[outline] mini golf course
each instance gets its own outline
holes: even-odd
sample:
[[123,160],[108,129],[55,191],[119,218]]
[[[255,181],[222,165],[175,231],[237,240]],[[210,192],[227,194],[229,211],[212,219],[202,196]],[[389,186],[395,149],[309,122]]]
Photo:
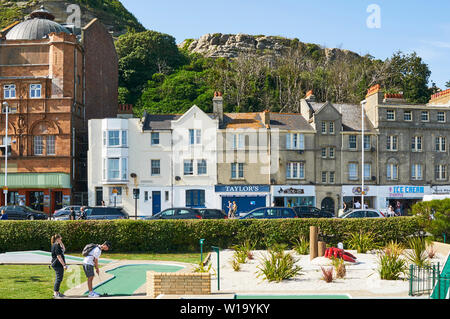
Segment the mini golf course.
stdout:
[[[176,272],[184,268],[183,266],[164,264],[137,264],[135,265],[123,265],[105,272],[114,276],[112,278],[94,287],[95,291],[102,296],[130,296],[146,282],[146,271],[165,272]],[[84,294],[87,295],[88,291]]]

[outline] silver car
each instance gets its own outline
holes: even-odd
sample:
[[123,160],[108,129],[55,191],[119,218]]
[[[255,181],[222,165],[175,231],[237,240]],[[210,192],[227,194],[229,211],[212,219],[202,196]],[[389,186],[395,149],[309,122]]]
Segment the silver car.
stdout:
[[384,214],[377,210],[373,209],[358,209],[348,212],[339,218],[385,218]]

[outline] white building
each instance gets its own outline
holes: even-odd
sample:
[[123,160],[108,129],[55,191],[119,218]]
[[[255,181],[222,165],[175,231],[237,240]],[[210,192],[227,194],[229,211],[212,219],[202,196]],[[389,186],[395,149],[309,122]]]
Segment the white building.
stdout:
[[[97,119],[89,120],[88,182],[89,207],[102,205],[123,207],[132,216],[149,216],[171,207],[204,207],[213,208],[217,206],[214,190],[217,180],[216,148],[217,142],[216,132],[219,122],[194,105],[185,115],[166,115],[144,114],[143,119],[133,118],[117,118]],[[139,199],[134,198],[134,190],[139,190]]]

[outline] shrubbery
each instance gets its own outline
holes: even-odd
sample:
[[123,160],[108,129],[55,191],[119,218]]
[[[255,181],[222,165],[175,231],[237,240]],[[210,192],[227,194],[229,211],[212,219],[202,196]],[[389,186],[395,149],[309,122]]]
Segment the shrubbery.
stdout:
[[326,239],[327,244],[336,246],[338,242],[347,242],[349,234],[363,232],[371,232],[379,234],[374,240],[378,245],[383,245],[391,241],[404,242],[408,236],[422,230],[418,218],[412,217],[401,217],[397,218],[371,219],[295,219],[273,220],[167,220],[141,221],[127,220],[105,221],[0,221],[0,251],[50,250],[50,237],[56,233],[60,233],[68,251],[79,252],[88,242],[101,243],[106,240],[112,242],[114,252],[190,252],[199,251],[199,239],[206,239],[206,250],[213,246],[217,246],[223,249],[244,243],[247,239],[253,244],[255,249],[265,249],[275,244],[285,244],[291,247],[293,242],[301,236],[309,238],[309,226],[318,226],[320,231],[319,235]]

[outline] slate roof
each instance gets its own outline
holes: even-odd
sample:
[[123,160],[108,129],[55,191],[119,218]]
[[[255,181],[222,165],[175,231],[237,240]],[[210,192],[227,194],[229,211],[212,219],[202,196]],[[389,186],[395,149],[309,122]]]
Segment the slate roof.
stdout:
[[[362,128],[361,113],[361,106],[356,104],[340,104],[330,103],[342,116],[342,121],[343,131],[348,131],[361,132]],[[326,103],[322,103],[316,102],[306,101],[311,109],[314,113],[319,111]],[[371,131],[375,132],[373,125],[369,119],[365,116],[365,131]]]
[[144,116],[143,129],[143,131],[158,130],[170,130],[171,128],[171,121],[179,119],[182,115],[172,114],[150,114],[146,113]]

